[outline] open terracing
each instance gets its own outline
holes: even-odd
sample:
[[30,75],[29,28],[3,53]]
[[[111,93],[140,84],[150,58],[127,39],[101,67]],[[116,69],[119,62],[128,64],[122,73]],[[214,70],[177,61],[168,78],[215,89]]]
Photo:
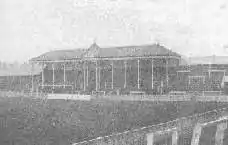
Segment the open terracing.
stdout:
[[[118,133],[107,136],[99,137],[94,139],[76,143],[72,144],[75,145],[131,145],[150,145],[159,144],[186,145],[190,145],[207,144],[203,141],[202,136],[205,136],[202,130],[207,127],[210,127],[214,125],[218,125],[217,126],[216,132],[212,138],[213,141],[209,142],[213,144],[218,145],[228,144],[226,140],[223,144],[224,138],[224,133],[227,127],[228,113],[228,108],[224,108],[220,109],[217,109],[200,114],[196,114],[192,116],[180,118],[168,122],[157,124],[159,125],[154,125],[132,130],[128,130],[121,133]],[[210,131],[214,130],[212,127]]]
[[[52,145],[67,145],[75,143],[88,145],[99,144],[104,144],[108,145],[113,144],[143,144],[149,144],[153,138],[156,143],[163,144],[161,143],[171,144],[173,138],[178,134],[178,144],[183,145],[190,144],[194,128],[198,122],[202,124],[212,121],[219,120],[219,117],[226,116],[227,108],[218,110],[218,108],[225,108],[228,104],[214,97],[210,97],[213,99],[205,99],[208,97],[200,97],[212,102],[206,102],[197,100],[193,101],[187,100],[178,101],[171,97],[172,100],[161,100],[162,98],[156,101],[136,101],[95,99],[88,101],[55,100],[45,100],[27,97],[22,97],[18,94],[7,95],[2,94],[2,96],[9,96],[5,98],[2,98],[1,109],[2,115],[8,116],[8,126],[5,130],[5,137],[8,133],[8,140],[16,140],[13,142],[17,142],[18,138],[28,139],[29,144],[36,144],[41,142]],[[205,112],[213,109],[217,109],[204,114],[199,114],[189,117],[181,118],[179,117]],[[199,142],[205,142],[205,131],[202,130],[202,136]],[[213,140],[216,130],[212,129],[214,133],[211,137],[206,137]],[[15,98],[11,98],[10,96],[19,96]],[[20,128],[17,127],[19,122]],[[180,119],[173,120],[176,118],[180,118]],[[218,124],[216,123],[208,123],[211,124]],[[157,123],[165,122],[161,124]]]

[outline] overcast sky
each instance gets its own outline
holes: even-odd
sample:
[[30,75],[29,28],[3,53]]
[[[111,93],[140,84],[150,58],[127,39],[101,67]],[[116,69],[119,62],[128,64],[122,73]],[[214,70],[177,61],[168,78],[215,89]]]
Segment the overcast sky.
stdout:
[[153,44],[156,40],[173,50],[186,55],[192,54],[194,56],[210,55],[214,54],[219,55],[228,55],[228,50],[225,54],[224,44],[228,46],[228,0],[0,0],[0,60],[13,61],[17,60],[22,62],[48,51],[58,49],[88,48],[93,42],[95,38],[97,43],[100,47],[113,46],[130,45]]

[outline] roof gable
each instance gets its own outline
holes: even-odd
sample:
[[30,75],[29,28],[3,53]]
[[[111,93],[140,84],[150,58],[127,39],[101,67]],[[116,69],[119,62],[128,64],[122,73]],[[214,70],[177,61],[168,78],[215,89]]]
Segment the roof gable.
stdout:
[[93,43],[87,50],[83,55],[83,57],[99,57],[100,50],[101,48],[95,43]]

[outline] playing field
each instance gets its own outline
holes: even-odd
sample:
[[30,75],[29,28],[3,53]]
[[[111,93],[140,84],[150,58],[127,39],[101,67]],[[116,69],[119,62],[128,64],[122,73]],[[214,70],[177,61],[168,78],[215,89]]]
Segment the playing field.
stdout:
[[220,103],[206,102],[208,103],[182,102],[177,103],[169,102],[171,103],[165,102],[157,104],[153,102],[107,101],[102,100],[82,101],[49,100],[46,102],[41,100],[25,98],[1,98],[0,103],[0,121],[1,125],[0,132],[0,144],[3,145],[13,144],[22,145],[30,144],[43,145],[70,145],[71,143],[106,135],[116,132],[123,132],[121,131],[132,129],[167,121],[172,120],[178,117],[187,116],[191,115],[195,113],[203,112],[228,105],[225,103]]

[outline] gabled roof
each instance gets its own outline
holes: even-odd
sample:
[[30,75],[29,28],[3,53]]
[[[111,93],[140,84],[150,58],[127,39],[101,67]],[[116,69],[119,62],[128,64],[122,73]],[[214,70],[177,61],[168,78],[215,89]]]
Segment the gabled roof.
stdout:
[[150,56],[168,56],[166,55],[181,57],[180,55],[158,44],[147,45],[133,46],[129,46],[111,47],[103,48],[99,47],[96,43],[93,43],[88,49],[84,49],[66,50],[61,50],[48,52],[35,58],[31,59],[32,61],[53,60],[75,59],[78,58],[94,58],[101,57],[105,58],[120,57],[131,57]]
[[81,58],[84,53],[85,53],[85,49],[75,49],[71,50],[61,50],[51,51],[43,54],[37,57],[31,59],[31,61],[50,60],[57,60],[72,59]]
[[[158,44],[149,45],[131,46],[112,47],[105,48],[101,48],[95,43],[91,45],[91,46],[88,50],[84,56],[85,57],[126,57],[133,56],[131,57],[148,56],[156,56],[154,55],[163,56],[167,55],[176,56],[180,56],[180,55],[176,53],[169,50],[163,46],[162,46]],[[94,55],[91,55],[92,53]],[[88,55],[89,53],[90,55]]]

